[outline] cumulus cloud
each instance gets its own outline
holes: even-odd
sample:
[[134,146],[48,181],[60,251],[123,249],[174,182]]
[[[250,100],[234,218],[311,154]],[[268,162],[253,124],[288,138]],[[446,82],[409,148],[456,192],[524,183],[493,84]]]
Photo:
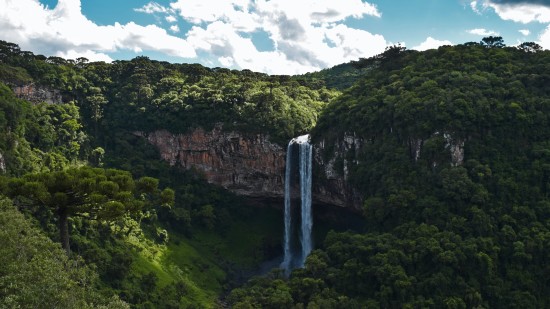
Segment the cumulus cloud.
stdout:
[[482,28],[475,28],[477,29],[472,29],[467,31],[468,33],[481,36],[499,36],[499,33],[495,31],[489,30]]
[[498,16],[504,20],[509,20],[526,24],[526,23],[535,22],[546,23],[550,22],[550,1],[538,0],[527,1],[519,0],[483,0],[479,2],[475,1],[472,2],[472,8],[475,12],[479,12],[480,5],[483,9],[492,8]]
[[550,25],[547,26],[547,27],[542,33],[539,37],[539,39],[538,44],[542,46],[545,49],[550,49]]
[[522,29],[517,31],[519,32],[524,36],[528,36],[530,34],[530,30],[526,29]]
[[169,12],[169,9],[155,2],[150,2],[142,7],[134,9],[134,11],[150,14],[159,13],[165,13]]
[[220,21],[216,21],[211,23],[204,29],[200,27],[193,27],[188,33],[188,40],[193,46],[210,54],[221,64],[225,66],[233,65],[239,68],[246,68],[264,72],[284,74],[293,74],[316,70],[318,67],[290,60],[283,52],[277,50],[273,51],[258,51],[250,38],[245,38],[239,35],[231,25]]
[[545,6],[550,7],[550,1],[546,0],[491,0],[492,3],[503,5],[515,5],[528,4]]
[[[348,27],[342,22],[348,18],[361,18],[368,15],[377,18],[382,15],[374,5],[358,0],[325,1],[309,0],[279,0],[275,1],[259,0],[223,0],[206,2],[202,0],[180,0],[169,5],[184,19],[195,25],[187,34],[188,40],[194,48],[214,55],[220,64],[278,74],[293,74],[316,70],[362,57],[368,57],[382,52],[387,45],[385,39],[380,35],[372,34],[367,31]],[[274,46],[273,51],[259,51],[250,38],[256,33],[264,33]]]
[[172,25],[171,27],[170,25],[170,30],[176,33],[180,31],[179,26],[177,25]]
[[476,1],[471,1],[470,4],[471,9],[476,13],[479,15],[481,15],[481,12],[479,8],[478,7],[478,2]]
[[425,41],[419,44],[418,46],[412,47],[412,49],[420,51],[424,51],[430,49],[435,49],[441,46],[448,45],[453,45],[450,41],[446,40],[438,40],[431,37],[428,37]]
[[[317,70],[344,62],[381,53],[388,44],[383,36],[347,26],[345,22],[353,18],[380,18],[382,14],[375,5],[359,0],[320,1],[310,0],[172,0],[170,4],[162,5],[156,2],[151,2],[133,10],[141,13],[157,15],[157,21],[167,21],[166,29],[153,25],[142,26],[133,22],[101,26],[88,19],[81,13],[80,0],[59,0],[55,8],[51,9],[43,5],[37,0],[0,0],[0,35],[3,39],[17,43],[23,48],[48,55],[75,57],[83,56],[92,60],[110,61],[108,53],[123,50],[138,52],[147,50],[156,51],[169,55],[186,58],[196,57],[198,51],[201,55],[201,62],[210,65],[221,65],[241,69],[248,69],[276,74],[294,74]],[[265,46],[256,46],[253,38],[259,33],[268,40],[271,50],[265,50]],[[191,24],[191,29],[179,36],[172,35],[181,31],[177,16]]]
[[[0,35],[3,39],[17,43],[24,49],[31,49],[36,52],[48,55],[64,55],[70,57],[81,55],[92,60],[107,61],[111,59],[104,53],[127,49],[137,52],[144,50],[159,51],[169,55],[187,58],[196,57],[195,50],[183,39],[168,34],[165,30],[154,25],[142,26],[131,22],[123,25],[118,23],[112,25],[100,26],[87,19],[81,12],[81,4],[79,0],[59,0],[54,10],[42,5],[36,0],[20,0],[16,1],[0,0],[0,5],[3,9],[0,13]],[[149,10],[157,10],[157,6],[151,6]]]
[[109,62],[113,61],[113,59],[107,55],[103,53],[98,53],[90,50],[82,51],[69,50],[67,51],[59,51],[54,55],[60,57],[67,59],[77,59],[83,57],[93,61],[100,61]]

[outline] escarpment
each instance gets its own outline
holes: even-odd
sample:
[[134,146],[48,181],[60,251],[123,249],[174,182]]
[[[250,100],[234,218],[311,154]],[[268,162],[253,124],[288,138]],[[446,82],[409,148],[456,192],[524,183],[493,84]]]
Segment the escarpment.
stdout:
[[[208,182],[221,186],[240,195],[259,198],[273,198],[282,199],[284,194],[284,178],[286,150],[277,144],[271,142],[268,135],[225,131],[218,125],[210,131],[198,128],[184,134],[174,134],[164,130],[155,131],[146,133],[136,131],[136,135],[142,136],[158,148],[162,159],[166,161],[172,166],[187,169],[195,169],[203,173]],[[315,177],[312,190],[314,203],[330,204],[336,206],[358,208],[361,202],[361,197],[347,185],[345,176],[335,172],[333,167],[334,159],[325,160],[319,155],[325,145],[314,145],[314,169],[324,171],[319,177]],[[335,146],[345,152],[350,147],[345,139],[340,146]]]

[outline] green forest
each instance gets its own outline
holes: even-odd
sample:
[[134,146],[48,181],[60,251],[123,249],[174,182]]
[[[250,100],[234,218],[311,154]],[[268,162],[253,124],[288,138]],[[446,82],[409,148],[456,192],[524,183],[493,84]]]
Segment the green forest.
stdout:
[[[545,308],[550,307],[550,121],[550,52],[531,42],[508,48],[501,37],[488,37],[483,40],[419,52],[399,46],[388,47],[384,53],[305,75],[287,76],[155,61],[143,56],[127,61],[91,62],[84,58],[73,60],[33,54],[10,42],[0,42],[0,308]],[[134,133],[161,130],[183,134],[199,127],[208,130],[217,127],[246,134],[266,134],[284,149],[291,138],[310,132],[313,143],[335,144],[350,132],[362,141],[359,148],[339,156],[333,167],[362,198],[361,208],[348,210],[333,206],[319,227],[314,251],[307,257],[304,268],[296,269],[288,276],[278,267],[262,273],[259,266],[282,255],[283,221],[282,204],[253,201],[207,182],[201,171],[174,168],[160,158],[159,150]],[[28,101],[16,95],[18,88],[29,84],[59,91],[63,102]],[[321,156],[332,158],[334,150],[327,146]],[[323,181],[319,166],[313,179]]]

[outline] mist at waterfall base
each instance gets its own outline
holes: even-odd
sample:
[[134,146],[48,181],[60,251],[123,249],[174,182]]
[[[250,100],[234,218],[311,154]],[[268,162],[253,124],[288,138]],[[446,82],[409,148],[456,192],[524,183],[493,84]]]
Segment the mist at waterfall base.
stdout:
[[[285,174],[284,220],[284,256],[283,261],[280,266],[288,274],[292,269],[304,266],[305,260],[312,249],[312,229],[313,225],[311,204],[312,170],[312,146],[309,142],[309,135],[305,135],[292,139],[289,143],[287,151]],[[299,182],[300,196],[300,207],[293,207],[292,199],[294,184]]]

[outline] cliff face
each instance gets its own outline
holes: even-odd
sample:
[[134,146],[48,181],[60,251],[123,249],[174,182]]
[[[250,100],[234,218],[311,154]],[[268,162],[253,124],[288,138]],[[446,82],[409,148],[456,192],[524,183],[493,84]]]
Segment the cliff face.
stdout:
[[316,173],[313,188],[313,195],[318,202],[348,207],[357,210],[361,209],[363,200],[363,196],[355,189],[349,185],[348,178],[350,171],[356,167],[358,163],[356,159],[359,151],[363,144],[363,140],[353,134],[345,134],[344,136],[336,140],[330,145],[324,139],[314,144],[314,165],[316,168]]
[[[165,130],[136,134],[144,137],[159,149],[162,159],[177,167],[188,169],[194,168],[202,172],[210,183],[219,185],[238,194],[251,197],[283,199],[284,194],[284,181],[286,150],[280,146],[269,141],[269,137],[261,134],[247,134],[223,131],[221,127],[217,127],[209,132],[199,128],[185,134],[173,134]],[[348,133],[329,143],[325,138],[314,143],[312,199],[314,203],[320,203],[360,210],[363,204],[364,196],[349,184],[349,174],[361,163],[357,159],[365,141],[353,133]],[[461,165],[464,157],[464,140],[451,138],[450,134],[443,134],[446,142],[445,149],[449,150],[451,166]],[[410,144],[411,160],[417,161],[422,154],[423,140],[413,140]],[[293,190],[295,195],[300,190]]]
[[186,134],[172,134],[166,130],[152,132],[147,134],[136,133],[147,138],[149,142],[158,147],[160,151],[162,159],[168,161],[170,165],[187,169],[195,168],[203,172],[207,180],[211,183],[219,185],[238,194],[255,197],[282,197],[284,188],[283,184],[285,164],[285,151],[279,146],[270,142],[267,136],[260,134],[245,135],[235,132],[223,132],[219,126],[210,131],[205,131],[200,128]]
[[28,101],[34,103],[39,103],[44,102],[52,104],[58,104],[62,103],[62,97],[60,91],[58,90],[34,84],[28,84],[24,85],[18,86],[13,86],[13,90],[17,97]]
[[[238,194],[253,197],[282,199],[284,195],[284,181],[286,150],[276,144],[270,142],[268,136],[260,134],[243,134],[236,132],[225,132],[219,126],[208,132],[199,128],[185,134],[173,134],[165,130],[148,133],[137,132],[136,134],[144,137],[159,149],[162,159],[166,161],[173,166],[188,169],[195,168],[202,172],[210,183],[219,185]],[[335,172],[334,167],[335,159],[326,160],[320,155],[326,146],[322,143],[314,146],[314,169],[325,171],[314,177],[313,190],[313,202],[348,207],[357,208],[361,201],[361,197],[346,185],[346,175],[341,175]],[[347,138],[336,147],[341,150],[335,156],[343,155],[352,147],[358,147],[358,139],[351,139]]]

